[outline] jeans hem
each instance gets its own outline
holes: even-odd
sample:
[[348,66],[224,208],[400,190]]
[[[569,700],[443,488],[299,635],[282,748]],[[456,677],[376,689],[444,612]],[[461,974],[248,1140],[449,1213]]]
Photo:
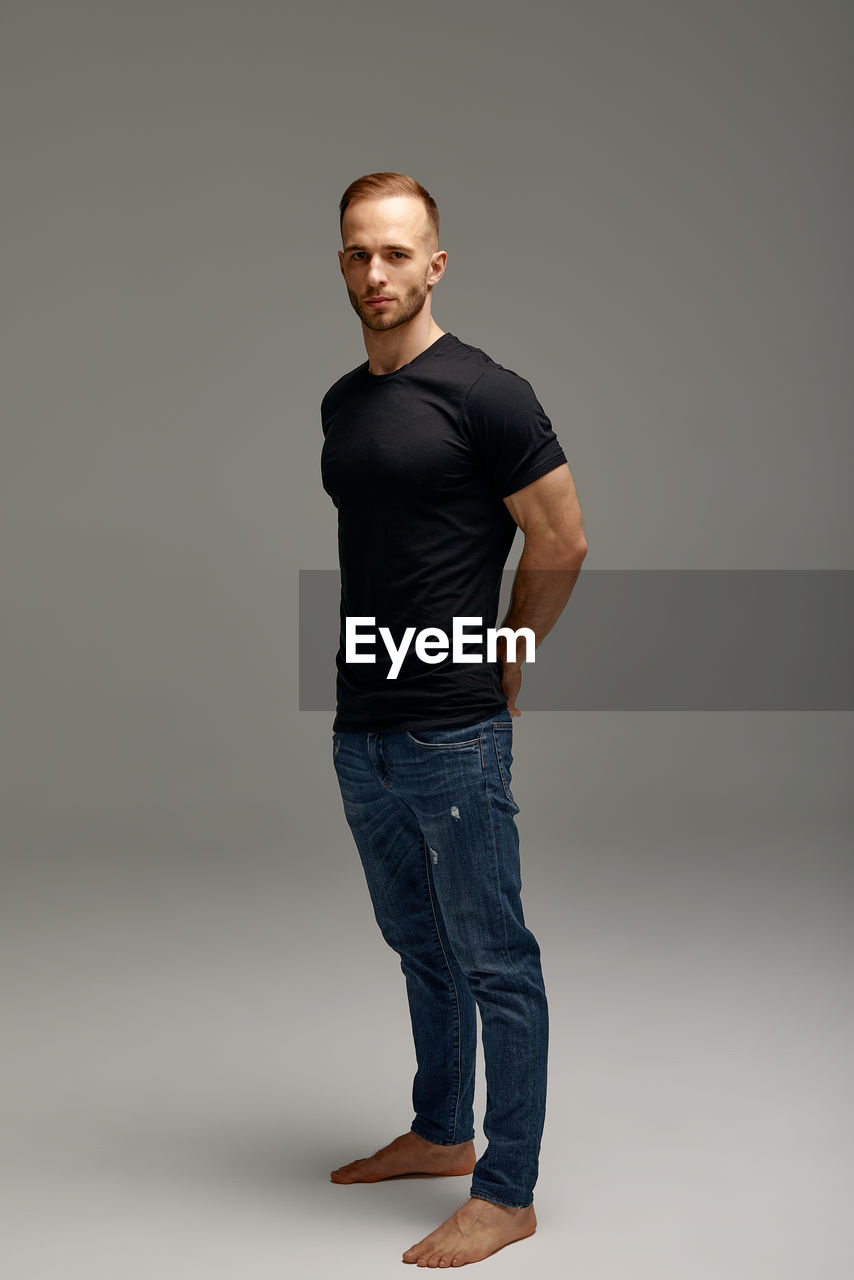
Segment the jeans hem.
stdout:
[[474,1137],[474,1132],[468,1138],[456,1138],[452,1141],[447,1141],[428,1136],[417,1128],[414,1122],[411,1126],[410,1131],[433,1145],[448,1146],[455,1146],[468,1141],[473,1141]]
[[499,1198],[492,1193],[479,1191],[473,1186],[470,1191],[471,1198],[478,1198],[497,1205],[501,1207],[506,1207],[512,1209],[523,1209],[529,1207],[533,1204],[533,1195],[524,1203],[510,1203]]

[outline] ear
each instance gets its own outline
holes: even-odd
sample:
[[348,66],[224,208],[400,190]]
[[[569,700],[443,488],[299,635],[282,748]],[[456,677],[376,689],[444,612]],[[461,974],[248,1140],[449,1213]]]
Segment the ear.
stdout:
[[338,251],[339,264],[342,276],[344,273],[344,256],[343,251]]
[[444,273],[448,254],[444,251],[437,251],[431,255],[430,268],[428,274],[428,283],[433,285],[439,281]]

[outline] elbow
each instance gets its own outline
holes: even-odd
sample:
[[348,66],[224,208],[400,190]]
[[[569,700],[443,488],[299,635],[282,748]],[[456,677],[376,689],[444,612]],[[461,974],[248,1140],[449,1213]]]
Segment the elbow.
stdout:
[[568,569],[580,569],[587,555],[588,549],[586,538],[581,541],[574,541],[565,548],[562,555],[562,563],[561,567]]
[[535,538],[526,537],[526,550],[532,559],[541,567],[562,570],[571,570],[580,568],[588,552],[588,544],[585,536],[576,534],[570,535],[550,531]]
[[560,560],[562,568],[580,568],[588,552],[588,545],[586,537],[583,531],[575,531],[555,539],[553,549],[553,555]]

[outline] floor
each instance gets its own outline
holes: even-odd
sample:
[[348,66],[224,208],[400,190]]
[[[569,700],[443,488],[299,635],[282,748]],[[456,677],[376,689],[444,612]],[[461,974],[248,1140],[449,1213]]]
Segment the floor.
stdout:
[[[3,1272],[16,1280],[259,1280],[295,1276],[380,1280],[403,1274],[400,1255],[467,1198],[467,1178],[343,1187],[329,1183],[328,1169],[378,1147],[409,1126],[412,1057],[402,976],[378,934],[329,775],[323,805],[271,797],[267,816],[220,784],[176,802],[96,800],[19,817],[4,860],[0,978],[5,1007],[0,1158]],[[537,1192],[538,1232],[478,1265],[478,1275],[607,1280],[836,1280],[854,1274],[854,1079],[851,716],[783,715],[531,717],[518,731],[516,774],[526,914],[541,943],[551,1014],[549,1109]],[[307,778],[327,768],[328,726],[309,714],[302,743]]]

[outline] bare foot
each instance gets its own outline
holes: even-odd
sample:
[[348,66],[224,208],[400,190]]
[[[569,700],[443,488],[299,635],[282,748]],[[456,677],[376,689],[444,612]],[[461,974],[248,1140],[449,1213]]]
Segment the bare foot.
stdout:
[[483,1260],[507,1244],[534,1234],[537,1224],[533,1205],[520,1209],[512,1209],[476,1198],[472,1198],[440,1227],[404,1253],[402,1259],[405,1263],[414,1263],[421,1267],[440,1267],[459,1266]]
[[474,1145],[471,1141],[451,1146],[432,1144],[411,1131],[400,1136],[368,1158],[358,1159],[332,1172],[329,1176],[333,1182],[345,1184],[381,1181],[390,1178],[410,1176],[456,1176],[470,1174],[476,1162]]

